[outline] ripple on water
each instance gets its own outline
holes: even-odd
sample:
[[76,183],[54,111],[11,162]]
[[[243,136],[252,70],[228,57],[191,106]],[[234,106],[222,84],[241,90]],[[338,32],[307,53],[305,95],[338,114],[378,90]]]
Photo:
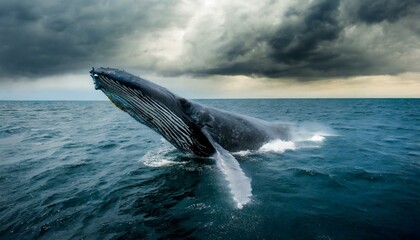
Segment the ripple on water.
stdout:
[[[183,238],[216,239],[226,238],[233,239],[249,238],[256,239],[420,239],[418,227],[420,213],[418,188],[420,184],[418,100],[379,99],[331,100],[264,99],[260,100],[208,100],[204,102],[233,111],[263,118],[289,121],[303,126],[305,121],[319,121],[321,126],[331,126],[338,134],[331,138],[324,129],[301,128],[297,139],[293,139],[296,148],[277,152],[243,152],[235,155],[246,175],[252,179],[253,198],[251,203],[239,211],[233,207],[226,184],[212,159],[185,156],[173,148],[168,150],[158,134],[139,124],[107,102],[0,102],[0,238],[9,239],[119,239],[176,239]],[[314,137],[316,133],[327,138]]]
[[368,170],[357,168],[359,169],[349,169],[352,171],[348,171],[343,175],[343,179],[347,180],[348,181],[365,181],[374,182],[395,181],[399,179],[399,174],[381,172],[377,172],[367,171]]
[[318,181],[322,183],[320,184],[333,188],[342,188],[346,187],[341,183],[340,184],[340,179],[333,175],[328,173],[313,169],[292,168],[290,168],[285,171],[290,172],[292,172],[293,175],[298,178],[307,178],[311,179],[307,181]]

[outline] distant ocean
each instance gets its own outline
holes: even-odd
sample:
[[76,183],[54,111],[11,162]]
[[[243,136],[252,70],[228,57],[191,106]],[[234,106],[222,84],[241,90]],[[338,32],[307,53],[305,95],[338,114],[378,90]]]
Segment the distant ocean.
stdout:
[[197,100],[201,103],[271,121],[289,122],[293,125],[293,138],[289,141],[272,142],[258,151],[244,151],[234,154],[246,176],[251,179],[252,193],[251,201],[241,209],[236,208],[224,178],[212,158],[199,158],[182,154],[154,132],[115,107],[111,102],[0,101],[0,239],[230,239],[420,239],[420,99],[245,99],[241,100]]

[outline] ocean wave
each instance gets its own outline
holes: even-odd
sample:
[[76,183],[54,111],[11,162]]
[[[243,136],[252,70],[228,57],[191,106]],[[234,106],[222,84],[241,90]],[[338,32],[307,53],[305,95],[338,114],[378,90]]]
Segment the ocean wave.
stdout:
[[[185,155],[174,148],[153,131],[138,124],[127,115],[116,112],[111,102],[3,102],[0,106],[0,215],[0,237],[6,239],[67,238],[83,239],[90,238],[155,239],[196,238],[200,239],[223,238],[240,239],[246,233],[248,238],[275,239],[280,235],[287,239],[326,239],[331,238],[382,239],[419,238],[418,224],[420,173],[420,145],[418,100],[280,100],[208,100],[215,105],[238,110],[266,119],[278,119],[288,109],[286,120],[295,121],[289,138],[277,142],[285,151],[262,152],[257,149],[234,153],[244,172],[252,181],[252,201],[240,211],[233,207],[229,189],[213,159]],[[363,108],[375,108],[375,114],[355,116],[354,111]],[[321,121],[334,130],[320,124],[303,124],[298,121],[311,119]],[[377,125],[394,126],[393,130],[377,128]],[[284,146],[292,143],[296,146],[294,150]],[[117,144],[109,149],[106,144]],[[58,110],[61,105],[66,111]],[[370,107],[363,103],[373,103]]]

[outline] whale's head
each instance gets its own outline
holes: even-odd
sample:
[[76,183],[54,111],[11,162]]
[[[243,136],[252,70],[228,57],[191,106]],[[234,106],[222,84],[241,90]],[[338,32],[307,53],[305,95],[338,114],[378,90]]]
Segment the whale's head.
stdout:
[[164,137],[172,144],[183,152],[190,153],[199,156],[210,156],[214,151],[214,149],[200,128],[188,114],[185,110],[186,99],[181,98],[162,87],[149,81],[117,69],[107,68],[92,68],[90,73],[95,85],[95,89],[100,90],[119,108],[129,114],[138,121],[153,129]]

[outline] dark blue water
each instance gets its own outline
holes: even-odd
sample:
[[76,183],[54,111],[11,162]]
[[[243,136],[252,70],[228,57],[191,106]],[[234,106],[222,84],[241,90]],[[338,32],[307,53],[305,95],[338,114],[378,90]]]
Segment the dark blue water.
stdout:
[[252,181],[252,201],[241,209],[235,207],[225,180],[213,160],[182,155],[155,133],[132,119],[109,102],[0,102],[0,239],[160,239],[187,238],[214,239],[420,239],[420,99],[356,99],[280,100],[202,100],[203,103],[272,121],[284,121],[293,123],[303,131],[322,129],[330,134],[322,141],[316,141],[310,146],[301,143],[283,152],[257,152],[236,156],[244,172]]

